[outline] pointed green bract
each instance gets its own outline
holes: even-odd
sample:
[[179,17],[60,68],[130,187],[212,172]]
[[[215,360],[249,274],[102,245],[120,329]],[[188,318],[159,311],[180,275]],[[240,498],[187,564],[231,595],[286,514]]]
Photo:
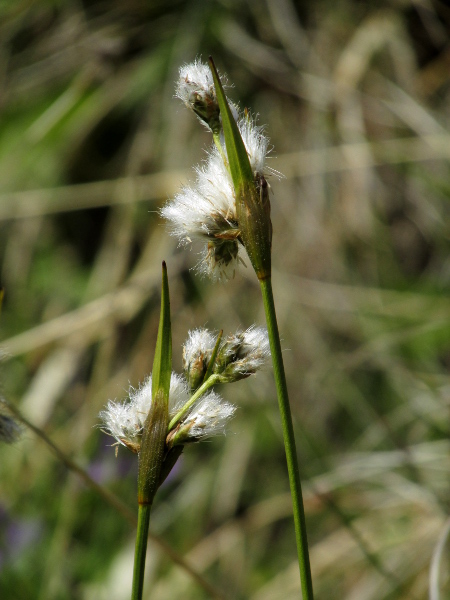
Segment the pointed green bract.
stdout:
[[268,196],[268,186],[262,173],[253,173],[245,146],[240,133],[239,128],[231,112],[219,77],[211,56],[209,62],[213,77],[220,110],[230,172],[236,196],[236,212],[240,234],[239,239],[243,244],[258,278],[264,280],[271,276],[271,253],[272,231],[270,216],[270,204]]
[[138,504],[143,505],[151,505],[161,481],[160,477],[165,453],[165,441],[167,433],[169,393],[170,389],[172,353],[169,292],[166,266],[163,262],[162,273],[162,287],[160,319],[152,373],[152,403],[143,428],[139,457],[138,484]]
[[254,178],[246,149],[241,136],[236,122],[232,114],[229,106],[219,77],[212,57],[209,57],[209,65],[211,69],[215,86],[217,99],[219,104],[225,141],[232,180],[237,194],[247,183],[254,185]]
[[172,364],[172,345],[171,332],[170,305],[168,281],[166,262],[162,263],[162,282],[161,305],[160,319],[157,339],[152,372],[152,399],[153,401],[161,389],[168,403]]

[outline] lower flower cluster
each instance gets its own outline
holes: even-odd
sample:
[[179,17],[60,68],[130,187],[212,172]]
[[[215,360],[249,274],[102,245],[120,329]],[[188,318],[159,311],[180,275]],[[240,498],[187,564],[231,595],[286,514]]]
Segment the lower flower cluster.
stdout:
[[[251,327],[245,331],[238,332],[223,339],[218,335],[206,329],[198,329],[189,332],[187,340],[183,348],[184,376],[172,372],[169,395],[169,425],[166,441],[167,449],[225,433],[227,423],[235,413],[236,407],[225,401],[211,388],[218,383],[230,383],[248,377],[262,367],[270,354],[267,332],[264,328]],[[116,440],[117,444],[125,446],[134,452],[139,453],[144,426],[152,404],[152,377],[148,376],[138,388],[130,388],[128,399],[124,402],[109,401],[105,409],[100,412],[101,429]]]
[[[152,398],[152,379],[150,375],[138,389],[131,388],[127,402],[109,401],[105,410],[101,411],[99,415],[102,421],[101,428],[109,435],[115,438],[118,443],[138,453],[144,425],[151,406]],[[200,440],[204,438],[224,433],[227,421],[232,417],[236,408],[222,399],[216,392],[212,391],[207,393],[191,408],[168,434],[168,445],[172,446]],[[171,419],[180,411],[190,398],[189,389],[186,379],[176,373],[172,373],[169,397],[169,418]]]

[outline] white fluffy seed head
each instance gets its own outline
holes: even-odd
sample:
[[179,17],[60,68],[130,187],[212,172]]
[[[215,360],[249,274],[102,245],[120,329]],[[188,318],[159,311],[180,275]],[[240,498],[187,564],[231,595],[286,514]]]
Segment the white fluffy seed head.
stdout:
[[175,95],[184,102],[185,105],[194,112],[201,121],[205,125],[214,132],[218,133],[220,130],[220,111],[217,100],[213,78],[209,66],[196,59],[194,62],[183,65],[179,70],[179,78],[176,85]]
[[200,277],[207,277],[214,281],[220,281],[225,282],[234,278],[239,263],[245,265],[244,261],[241,257],[242,249],[236,240],[225,240],[225,241],[214,243],[209,242],[199,255],[200,258],[194,268]]
[[179,68],[179,79],[176,86],[176,96],[180,98],[183,101],[187,101],[192,90],[193,89],[200,90],[206,93],[214,94],[214,83],[212,74],[209,66],[204,63],[202,63],[200,59],[195,59],[193,62],[185,64]]
[[[151,406],[152,398],[152,379],[149,375],[137,389],[130,387],[129,398],[124,402],[109,401],[105,409],[98,414],[102,422],[100,428],[116,439],[117,443],[130,447],[139,444],[144,424]],[[169,396],[169,416],[174,416],[189,399],[189,392],[185,378],[172,372]]]
[[182,420],[178,426],[168,436],[169,445],[172,446],[194,442],[210,437],[225,434],[227,424],[234,414],[236,409],[233,405],[223,401],[221,397],[214,392],[209,392],[200,399]]
[[223,159],[216,147],[212,147],[208,153],[205,163],[200,167],[196,168],[197,178],[196,185],[199,193],[214,207],[215,211],[222,215],[226,221],[231,221],[235,227],[236,217],[236,202],[234,188],[230,174],[223,161]]
[[238,125],[240,133],[248,154],[249,160],[253,173],[260,175],[264,175],[266,172],[266,162],[269,146],[269,139],[263,134],[264,127],[256,125],[254,118],[249,113],[245,113],[238,121]]
[[195,405],[193,409],[184,420],[182,426],[189,427],[189,433],[192,438],[197,439],[223,434],[225,433],[227,423],[235,413],[236,408],[232,405],[223,401],[221,397],[213,391],[200,398],[202,399]]
[[216,361],[214,372],[220,375],[223,382],[232,382],[247,377],[263,367],[270,355],[270,348],[267,330],[261,327],[252,326],[245,331],[228,336],[221,344]]
[[[138,454],[143,429],[151,404],[151,375],[136,389],[130,388],[129,399],[124,402],[109,401],[105,409],[99,413],[101,421],[100,428],[106,433],[115,438],[117,443],[127,447]],[[169,447],[179,444],[184,444],[224,433],[227,422],[233,415],[236,409],[231,404],[224,402],[220,396],[214,392],[208,392],[193,406],[169,435],[168,440]],[[190,396],[187,381],[181,376],[172,372],[169,397],[169,418],[175,416],[188,401]],[[215,343],[213,335],[205,330],[198,330],[190,337],[193,344],[196,338],[204,348]]]
[[169,223],[170,233],[179,238],[180,244],[185,245],[194,242],[201,242],[205,244],[196,268],[197,272],[202,275],[207,275],[216,280],[226,280],[233,277],[238,264],[243,261],[239,255],[240,245],[238,241],[239,231],[237,225],[235,196],[230,176],[218,151],[214,148],[209,154],[205,165],[196,169],[197,176],[195,186],[186,186],[161,210],[161,214]]
[[[270,356],[270,349],[267,328],[252,326],[244,331],[240,331],[228,336],[221,341],[213,369],[214,373],[221,375],[224,382],[235,381],[254,373],[262,367]],[[201,384],[212,354],[218,335],[205,329],[198,329],[189,332],[188,337],[183,349],[183,363],[187,379],[190,380],[189,373],[193,371],[200,373],[198,378]]]
[[183,346],[183,369],[191,391],[198,389],[202,383],[210,361],[217,336],[208,330],[203,328],[189,331],[187,339]]
[[234,191],[230,177],[217,150],[213,149],[208,154],[205,165],[196,169],[196,180],[194,186],[184,186],[171,202],[167,203],[161,210],[161,215],[170,222],[171,234],[180,238],[180,243],[184,245],[195,240],[210,241],[227,234],[230,230],[235,230],[237,226],[236,217],[236,207]]
[[142,425],[139,417],[131,403],[120,403],[113,401],[108,401],[105,409],[98,414],[101,420],[100,428],[109,435],[115,438],[118,443],[125,446],[139,443],[142,430]]
[[203,365],[207,367],[218,335],[204,328],[199,328],[188,332],[188,337],[183,346],[183,367],[185,371],[189,370],[193,364],[197,364],[200,360]]
[[196,241],[207,241],[214,240],[216,236],[222,235],[237,225],[231,221],[227,211],[223,211],[220,206],[215,205],[210,198],[200,194],[198,189],[186,185],[175,197],[173,201],[165,206],[161,211],[162,216],[170,222],[171,234],[179,238],[181,246]]

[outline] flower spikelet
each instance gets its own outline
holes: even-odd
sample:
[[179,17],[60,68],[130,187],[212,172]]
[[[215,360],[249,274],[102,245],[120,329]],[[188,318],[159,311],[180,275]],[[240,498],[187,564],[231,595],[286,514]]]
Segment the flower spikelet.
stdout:
[[189,386],[192,390],[197,389],[202,382],[212,356],[212,354],[217,336],[205,328],[189,331],[187,340],[183,346],[183,367]]
[[[150,375],[137,389],[130,388],[128,401],[123,402],[109,401],[105,410],[101,411],[99,416],[102,421],[100,427],[109,435],[115,438],[118,443],[136,451],[139,444],[146,418],[152,404],[152,379]],[[179,375],[172,372],[169,396],[169,416],[173,416],[177,411],[179,406],[183,406],[189,398],[189,394],[186,381]]]
[[176,85],[175,95],[190,109],[194,112],[201,121],[204,124],[215,133],[220,132],[220,112],[216,96],[213,78],[209,67],[198,59],[191,63],[183,65],[179,70],[179,79]]
[[202,397],[200,401],[194,405],[193,409],[185,416],[179,426],[168,437],[168,443],[171,445],[176,445],[188,443],[215,436],[225,434],[227,424],[234,414],[236,409],[233,405],[223,401],[221,397],[214,392],[210,392]]
[[267,175],[268,171],[273,172],[266,167],[266,162],[269,151],[269,138],[263,132],[265,127],[256,125],[256,120],[248,111],[244,111],[244,114],[239,118],[238,123],[239,130],[247,152],[252,170],[256,177],[260,175]]
[[236,212],[233,188],[230,178],[217,151],[214,148],[208,156],[208,160],[205,167],[196,169],[197,176],[195,186],[185,186],[175,197],[173,201],[164,206],[161,212],[162,216],[170,222],[171,233],[180,238],[180,244],[185,245],[195,240],[206,241],[217,239],[224,239],[229,231],[236,229]]
[[194,186],[186,186],[175,196],[174,200],[162,208],[161,215],[170,222],[170,233],[179,238],[180,245],[186,245],[195,241],[206,243],[199,262],[196,267],[199,274],[207,274],[214,279],[227,279],[233,276],[237,264],[243,260],[239,255],[239,232],[236,216],[236,206],[234,192],[230,176],[217,149],[213,148],[209,154],[205,165],[196,169],[196,181]]
[[230,382],[245,378],[253,374],[264,365],[270,354],[270,349],[267,329],[253,326],[244,331],[228,336],[224,341],[220,347],[214,368],[214,372],[220,374],[222,382]]
[[[220,343],[216,359],[212,370],[214,374],[219,375],[223,383],[235,381],[247,377],[263,367],[270,355],[270,349],[267,328],[252,326],[244,331],[240,331],[228,336]],[[200,373],[202,378],[210,361],[217,338],[216,334],[204,329],[197,329],[189,332],[183,351],[183,363],[187,379],[190,371],[195,369]]]

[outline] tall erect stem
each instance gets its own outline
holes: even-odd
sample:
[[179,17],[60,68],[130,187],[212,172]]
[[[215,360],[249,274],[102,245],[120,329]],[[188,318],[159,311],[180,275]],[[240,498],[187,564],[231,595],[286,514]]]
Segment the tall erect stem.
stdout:
[[236,212],[241,241],[244,246],[261,286],[265,310],[280,412],[282,421],[283,433],[293,507],[296,537],[303,596],[303,600],[313,600],[313,592],[306,530],[305,517],[293,427],[274,303],[271,281],[271,257],[272,227],[270,217],[270,203],[267,183],[261,173],[255,173],[250,163],[248,154],[237,123],[232,114],[213,60],[210,56],[209,63],[213,78],[220,111],[230,173],[233,183],[236,201]]
[[272,289],[271,276],[260,281],[266,318],[279,406],[281,416],[288,472],[292,499],[296,538],[302,590],[304,600],[313,600],[313,593],[304,508],[292,419],[285,374],[280,341]]
[[146,553],[149,525],[150,519],[151,505],[145,504],[139,505],[137,533],[135,548],[135,557],[133,575],[132,593],[131,600],[141,600],[142,596],[144,579]]

